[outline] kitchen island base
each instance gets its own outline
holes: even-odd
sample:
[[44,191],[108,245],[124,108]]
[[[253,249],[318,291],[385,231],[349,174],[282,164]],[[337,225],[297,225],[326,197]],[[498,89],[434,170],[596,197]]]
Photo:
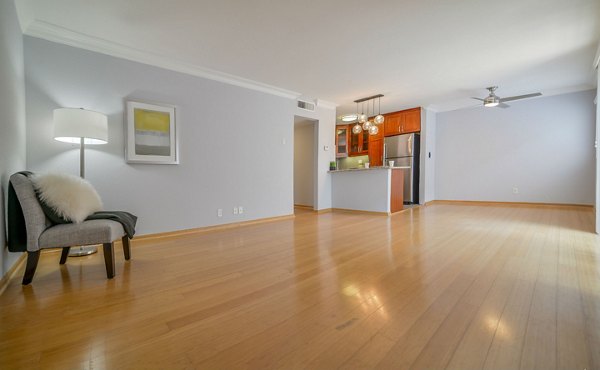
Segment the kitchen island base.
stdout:
[[396,167],[392,168],[388,167],[377,167],[373,168],[349,170],[331,171],[332,177],[332,201],[333,209],[339,210],[358,211],[389,215],[403,210],[403,198],[404,172],[405,168]]

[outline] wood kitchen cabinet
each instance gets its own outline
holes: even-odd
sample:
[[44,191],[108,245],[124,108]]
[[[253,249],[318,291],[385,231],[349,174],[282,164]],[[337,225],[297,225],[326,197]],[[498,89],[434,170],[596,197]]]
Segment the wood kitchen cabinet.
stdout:
[[421,108],[414,108],[408,110],[402,111],[404,118],[404,125],[401,133],[409,133],[420,132],[421,128]]
[[384,129],[384,134],[386,137],[401,134],[420,132],[421,128],[421,108],[413,108],[406,110],[385,114]]
[[384,129],[384,125],[379,125],[379,130],[378,134],[374,135],[369,135],[369,144],[368,151],[370,166],[374,167],[383,165],[383,159]]
[[381,139],[370,140],[369,145],[369,160],[370,166],[375,167],[383,165],[383,157],[384,153],[383,152],[384,142],[383,138],[379,138]]
[[348,125],[337,125],[336,128],[336,158],[347,157],[348,155],[349,132],[350,132]]
[[350,137],[350,143],[348,156],[355,156],[368,155],[369,151],[369,135],[368,131],[363,130],[360,134],[356,134],[352,133],[351,128],[354,125],[348,125],[348,129]]

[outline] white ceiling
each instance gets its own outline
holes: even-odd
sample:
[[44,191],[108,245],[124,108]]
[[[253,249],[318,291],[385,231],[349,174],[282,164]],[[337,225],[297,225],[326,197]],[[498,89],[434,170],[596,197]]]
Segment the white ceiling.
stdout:
[[70,0],[17,0],[20,20],[26,34],[74,44],[97,43],[96,50],[119,55],[115,50],[136,50],[127,57],[144,61],[158,60],[177,63],[190,70],[197,67],[243,78],[247,85],[271,86],[339,104],[338,115],[355,110],[353,100],[378,93],[384,94],[381,111],[386,112],[414,106],[423,106],[438,110],[448,110],[478,104],[469,96],[485,96],[485,86],[499,85],[498,96],[506,96],[541,91],[545,94],[594,88],[595,84],[592,64],[600,39],[600,0],[514,0],[496,1],[474,0],[376,0],[367,1],[345,0],[299,1],[279,0],[232,1],[216,0],[114,0],[92,1]]

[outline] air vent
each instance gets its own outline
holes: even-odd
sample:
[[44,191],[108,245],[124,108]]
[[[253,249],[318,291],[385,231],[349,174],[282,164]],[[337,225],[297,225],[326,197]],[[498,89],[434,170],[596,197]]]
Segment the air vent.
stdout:
[[314,102],[310,102],[299,100],[297,102],[298,109],[299,108],[310,111],[315,111],[316,104]]

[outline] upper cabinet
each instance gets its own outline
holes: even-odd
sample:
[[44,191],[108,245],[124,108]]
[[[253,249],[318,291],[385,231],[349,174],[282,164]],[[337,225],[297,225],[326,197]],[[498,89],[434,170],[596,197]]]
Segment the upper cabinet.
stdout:
[[344,157],[348,156],[349,129],[348,131],[349,125],[337,125],[336,128],[336,158]]
[[368,155],[369,145],[369,135],[368,131],[363,130],[360,134],[355,134],[351,132],[352,125],[348,125],[350,139],[349,156],[355,156]]
[[402,133],[412,133],[421,131],[421,108],[414,108],[408,110],[402,111],[404,118],[404,125]]
[[421,108],[414,108],[406,110],[385,114],[384,129],[384,136],[391,136],[409,133],[420,132],[421,128]]

